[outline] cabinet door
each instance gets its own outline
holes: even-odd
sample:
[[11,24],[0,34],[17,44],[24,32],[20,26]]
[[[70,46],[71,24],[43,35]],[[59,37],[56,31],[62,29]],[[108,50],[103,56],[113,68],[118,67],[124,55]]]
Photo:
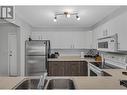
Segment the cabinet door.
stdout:
[[70,37],[71,33],[69,32],[70,33],[64,32],[57,32],[53,31],[55,32],[48,32],[47,35],[49,37],[47,37],[51,42],[51,48],[54,49],[69,49],[70,47],[71,42],[72,38]]
[[48,62],[47,67],[48,71],[47,69],[48,72],[48,76],[51,76],[52,74],[52,68],[51,70],[52,66],[52,63],[50,62]]
[[65,72],[65,76],[76,76],[80,75],[80,66],[79,62],[69,61],[64,63],[66,65]]
[[68,64],[70,64],[70,72],[71,76],[76,76],[80,75],[80,65],[77,61],[77,63],[74,62],[73,64],[73,62]]
[[64,74],[64,66],[63,62],[49,62],[48,66],[49,64],[48,69],[48,75],[51,76],[63,76]]
[[42,38],[41,34],[42,35],[41,33],[32,33],[31,37],[33,41],[34,40],[41,40]]
[[68,69],[68,75],[73,76],[87,76],[88,75],[87,72],[88,72],[87,69],[87,63],[84,61],[78,61],[74,62],[69,62]]
[[74,37],[73,42],[74,44],[74,48],[79,49],[85,49],[83,48],[87,49],[90,49],[92,44],[92,30],[91,32],[89,31],[87,32],[82,32],[75,34],[77,35],[73,35]]
[[98,42],[97,38],[98,40],[97,35],[97,30],[96,29],[92,31],[92,41],[91,46],[92,44],[92,49],[97,49],[97,42]]
[[80,61],[80,76],[87,76],[88,74],[88,66],[87,62],[84,61]]

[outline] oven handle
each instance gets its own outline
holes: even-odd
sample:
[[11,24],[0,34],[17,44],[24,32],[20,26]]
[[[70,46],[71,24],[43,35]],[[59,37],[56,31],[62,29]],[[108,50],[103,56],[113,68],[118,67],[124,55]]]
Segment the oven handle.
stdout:
[[97,71],[102,71],[102,70],[95,66],[90,63],[89,64],[89,68],[91,66],[93,68],[99,70]]

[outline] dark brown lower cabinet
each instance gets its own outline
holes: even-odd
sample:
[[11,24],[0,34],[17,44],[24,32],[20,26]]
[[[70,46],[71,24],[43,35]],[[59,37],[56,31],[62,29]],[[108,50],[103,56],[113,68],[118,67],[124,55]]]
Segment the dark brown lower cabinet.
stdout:
[[48,62],[48,75],[51,76],[64,76],[64,63],[62,62],[61,61],[59,65],[59,62],[53,62],[55,61],[51,62]]
[[87,62],[85,61],[49,61],[48,64],[48,75],[51,76],[87,76],[88,75],[87,70]]
[[78,61],[77,64],[74,62],[70,62],[66,63],[65,61],[66,68],[65,66],[65,75],[70,76],[71,75],[72,76],[76,76],[80,75],[80,63]]

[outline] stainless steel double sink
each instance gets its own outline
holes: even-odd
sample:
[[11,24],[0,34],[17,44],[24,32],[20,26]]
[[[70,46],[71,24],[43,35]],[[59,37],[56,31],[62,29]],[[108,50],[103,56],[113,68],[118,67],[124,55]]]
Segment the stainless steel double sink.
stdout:
[[[75,89],[74,83],[73,80],[69,79],[52,79],[50,80],[45,80],[44,87],[40,89]],[[39,79],[29,79],[31,80],[26,80],[20,84],[20,85],[15,88],[16,89],[38,89],[38,87]]]

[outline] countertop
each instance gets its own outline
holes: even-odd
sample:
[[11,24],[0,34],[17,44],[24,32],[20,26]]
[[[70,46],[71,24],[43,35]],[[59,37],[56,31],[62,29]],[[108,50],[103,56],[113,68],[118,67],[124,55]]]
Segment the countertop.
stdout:
[[122,72],[127,72],[127,70],[123,69],[104,69],[102,70],[112,75],[112,77],[118,79],[119,80],[126,79],[127,81],[127,75],[123,75]]
[[[122,72],[127,70],[121,69],[105,69],[103,70],[112,75],[112,77],[101,76],[93,77],[93,76],[91,77],[87,76],[89,77],[85,76],[72,76],[68,77],[67,75],[67,77],[63,76],[62,77],[50,76],[52,77],[48,76],[47,78],[48,80],[56,78],[68,79],[72,79],[74,82],[75,88],[78,89],[127,89],[127,88],[124,88],[126,87],[120,85],[120,80],[124,80],[125,78],[127,81],[127,77],[126,75],[122,75]],[[21,84],[21,82],[25,81],[27,79],[31,79],[40,78],[38,77],[33,76],[29,77],[0,77],[0,89],[14,89],[17,85]]]
[[48,61],[81,61],[94,62],[96,60],[93,58],[80,58],[80,56],[60,56],[57,58],[48,58]]
[[75,86],[76,84],[77,89],[127,89],[127,88],[124,88],[126,87],[120,85],[120,80],[127,80],[127,76],[122,74],[123,71],[127,71],[124,69],[103,69],[104,71],[112,75],[112,77],[108,76],[109,77],[104,76],[92,77],[83,77],[75,78],[74,80]]
[[15,88],[16,85],[20,83],[26,79],[25,77],[0,77],[0,89],[11,89]]
[[79,78],[75,78],[74,81],[76,88],[77,89],[127,89],[125,87],[120,85],[120,81],[119,80],[112,77],[81,77]]

